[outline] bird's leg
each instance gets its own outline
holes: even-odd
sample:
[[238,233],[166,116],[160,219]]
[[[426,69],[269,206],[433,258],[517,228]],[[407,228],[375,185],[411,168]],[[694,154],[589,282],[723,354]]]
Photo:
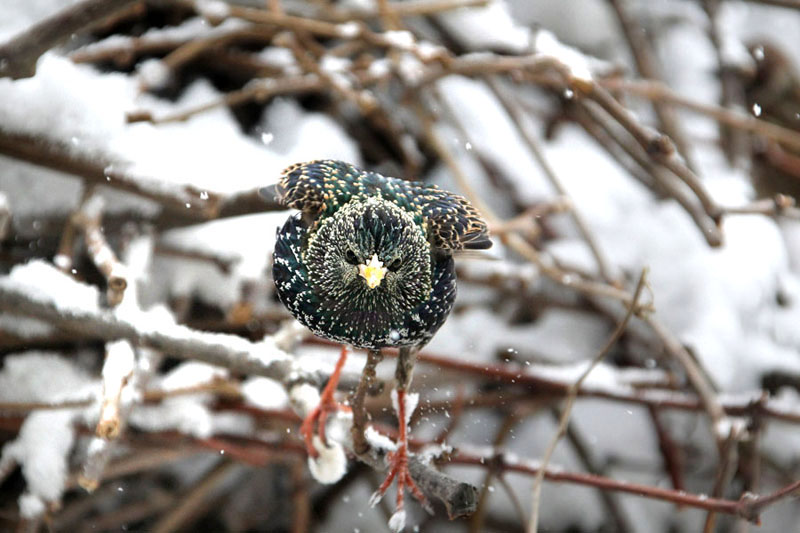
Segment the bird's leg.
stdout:
[[408,449],[408,433],[407,428],[409,419],[412,413],[407,410],[407,388],[411,380],[411,372],[413,368],[415,355],[410,347],[404,347],[399,350],[398,360],[395,375],[397,381],[396,396],[397,403],[396,407],[399,429],[396,450],[387,454],[391,467],[387,476],[373,497],[375,501],[379,500],[385,493],[393,481],[397,479],[397,489],[396,512],[398,516],[402,515],[404,507],[404,489],[406,488],[427,508],[427,502],[425,496],[412,479],[408,467],[409,454]]
[[315,421],[317,426],[317,432],[323,444],[327,445],[325,434],[325,427],[327,420],[329,414],[343,408],[343,406],[337,403],[334,398],[334,394],[337,388],[342,369],[346,361],[348,353],[347,346],[342,344],[340,356],[330,377],[320,396],[320,400],[318,404],[305,418],[301,426],[300,430],[305,442],[308,454],[314,458],[318,457],[319,453],[313,445],[313,436]]
[[376,367],[382,361],[383,356],[379,350],[369,350],[367,354],[367,360],[360,379],[358,386],[352,398],[351,403],[353,411],[353,422],[351,432],[355,454],[362,454],[368,451],[370,446],[365,437],[365,433],[367,422],[367,413],[364,405],[367,391],[375,380],[376,374]]

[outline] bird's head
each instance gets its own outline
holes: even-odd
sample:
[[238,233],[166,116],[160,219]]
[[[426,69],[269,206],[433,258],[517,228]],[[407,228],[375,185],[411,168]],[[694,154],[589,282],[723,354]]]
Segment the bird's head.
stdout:
[[343,309],[394,314],[409,310],[427,299],[431,291],[432,266],[431,249],[424,232],[411,215],[391,202],[379,197],[371,197],[365,200],[353,200],[322,221],[310,238],[304,256],[304,261],[308,269],[310,281],[329,302],[335,302]]

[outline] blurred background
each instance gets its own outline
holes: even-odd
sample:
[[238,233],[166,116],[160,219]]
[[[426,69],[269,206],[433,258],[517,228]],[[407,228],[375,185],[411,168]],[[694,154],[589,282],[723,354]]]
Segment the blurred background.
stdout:
[[[372,508],[367,503],[383,474],[353,459],[337,483],[323,485],[310,475],[289,393],[298,380],[321,384],[333,368],[339,349],[305,334],[275,297],[271,277],[273,237],[290,212],[256,194],[292,162],[336,158],[388,175],[434,183],[467,196],[490,223],[494,246],[489,253],[458,258],[459,294],[452,316],[421,354],[412,387],[421,397],[412,421],[412,449],[431,456],[438,469],[477,488],[474,512],[451,520],[439,502],[432,516],[411,502],[408,531],[526,531],[535,508],[540,532],[800,531],[800,328],[800,76],[800,3],[795,0],[559,0],[0,0],[0,531],[387,531],[393,497]],[[391,435],[393,362],[386,362],[368,404],[377,428]],[[265,347],[292,372],[234,358]],[[357,351],[345,367],[341,398],[353,389],[365,360]],[[540,496],[534,488],[539,471],[546,472]]]

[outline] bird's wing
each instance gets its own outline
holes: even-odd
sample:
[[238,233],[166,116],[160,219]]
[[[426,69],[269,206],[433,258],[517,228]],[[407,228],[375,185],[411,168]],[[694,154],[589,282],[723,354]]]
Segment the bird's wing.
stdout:
[[482,250],[490,248],[492,244],[489,238],[487,225],[473,205],[465,197],[442,190],[435,186],[430,185],[422,187],[417,185],[418,191],[416,197],[422,199],[421,208],[425,219],[428,225],[431,241],[436,248],[450,250]]
[[430,239],[434,247],[445,250],[488,249],[491,245],[486,224],[475,208],[462,196],[450,193],[435,186],[384,176],[375,172],[364,171],[346,162],[333,160],[318,160],[293,165],[285,169],[275,189],[278,201],[287,206],[298,209],[310,215],[330,215],[354,197],[382,196],[414,215],[417,223],[425,225]]
[[331,213],[349,201],[356,189],[355,185],[359,180],[363,171],[346,162],[333,160],[317,160],[308,162],[293,164],[284,170],[275,188],[276,198],[284,205],[300,210],[305,213],[315,215],[325,211]]

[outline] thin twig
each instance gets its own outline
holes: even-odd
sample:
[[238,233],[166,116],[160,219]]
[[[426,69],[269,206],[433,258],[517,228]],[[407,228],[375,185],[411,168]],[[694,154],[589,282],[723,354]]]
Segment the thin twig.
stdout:
[[614,91],[622,91],[651,100],[658,100],[671,105],[679,106],[695,113],[707,116],[721,123],[740,130],[761,135],[778,143],[788,148],[800,150],[800,133],[742,112],[724,108],[716,105],[700,102],[681,95],[662,83],[645,80],[625,80],[618,77],[597,81],[602,86]]
[[632,303],[628,308],[624,317],[602,349],[598,353],[576,381],[569,388],[557,431],[551,440],[541,460],[541,467],[534,480],[531,499],[531,514],[527,529],[528,533],[534,533],[538,531],[539,508],[542,485],[547,466],[560,440],[565,434],[573,406],[576,400],[579,389],[590,373],[610,351],[624,333],[630,320],[634,316],[639,298],[647,283],[647,272],[645,269],[641,274],[632,298]]
[[101,224],[101,214],[103,207],[103,199],[98,196],[91,196],[83,202],[72,218],[73,225],[82,230],[87,251],[90,258],[96,267],[105,277],[107,284],[107,303],[113,307],[121,303],[128,285],[128,275],[126,267],[119,261],[115,253],[108,243],[103,232]]
[[[719,216],[719,208],[705,189],[696,175],[676,154],[672,143],[668,137],[648,129],[639,124],[631,114],[607,91],[597,84],[580,82],[575,84],[576,90],[595,102],[617,121],[620,125],[626,129],[630,134],[653,159],[668,170],[687,185],[697,197],[708,216],[715,222]],[[711,246],[719,246],[722,241],[721,234],[714,224],[704,228],[704,236]]]
[[[663,77],[652,47],[643,29],[634,20],[626,8],[626,0],[609,0],[616,16],[634,59],[638,71],[641,77],[653,80],[661,80]],[[660,101],[654,100],[652,104],[662,130],[671,138],[691,169],[696,168],[691,159],[690,146],[673,110],[663,105]]]
[[[515,124],[543,172],[552,185],[561,196],[568,197],[568,193],[561,180],[545,157],[533,132],[527,115],[519,104],[503,88],[495,79],[488,77],[487,81],[497,97]],[[595,238],[582,214],[573,206],[570,212],[576,226],[586,242],[595,259],[600,274],[608,283],[615,284],[616,277],[612,275],[612,269],[607,259],[602,252]]]
[[219,486],[239,466],[234,462],[224,460],[212,470],[187,494],[180,498],[178,505],[166,513],[152,528],[153,533],[169,533],[189,524],[193,516],[197,514]]
[[7,77],[15,79],[32,77],[35,73],[37,60],[45,52],[73,35],[80,33],[138,1],[136,0],[85,0],[68,7],[34,25],[4,44],[0,45],[0,78]]

